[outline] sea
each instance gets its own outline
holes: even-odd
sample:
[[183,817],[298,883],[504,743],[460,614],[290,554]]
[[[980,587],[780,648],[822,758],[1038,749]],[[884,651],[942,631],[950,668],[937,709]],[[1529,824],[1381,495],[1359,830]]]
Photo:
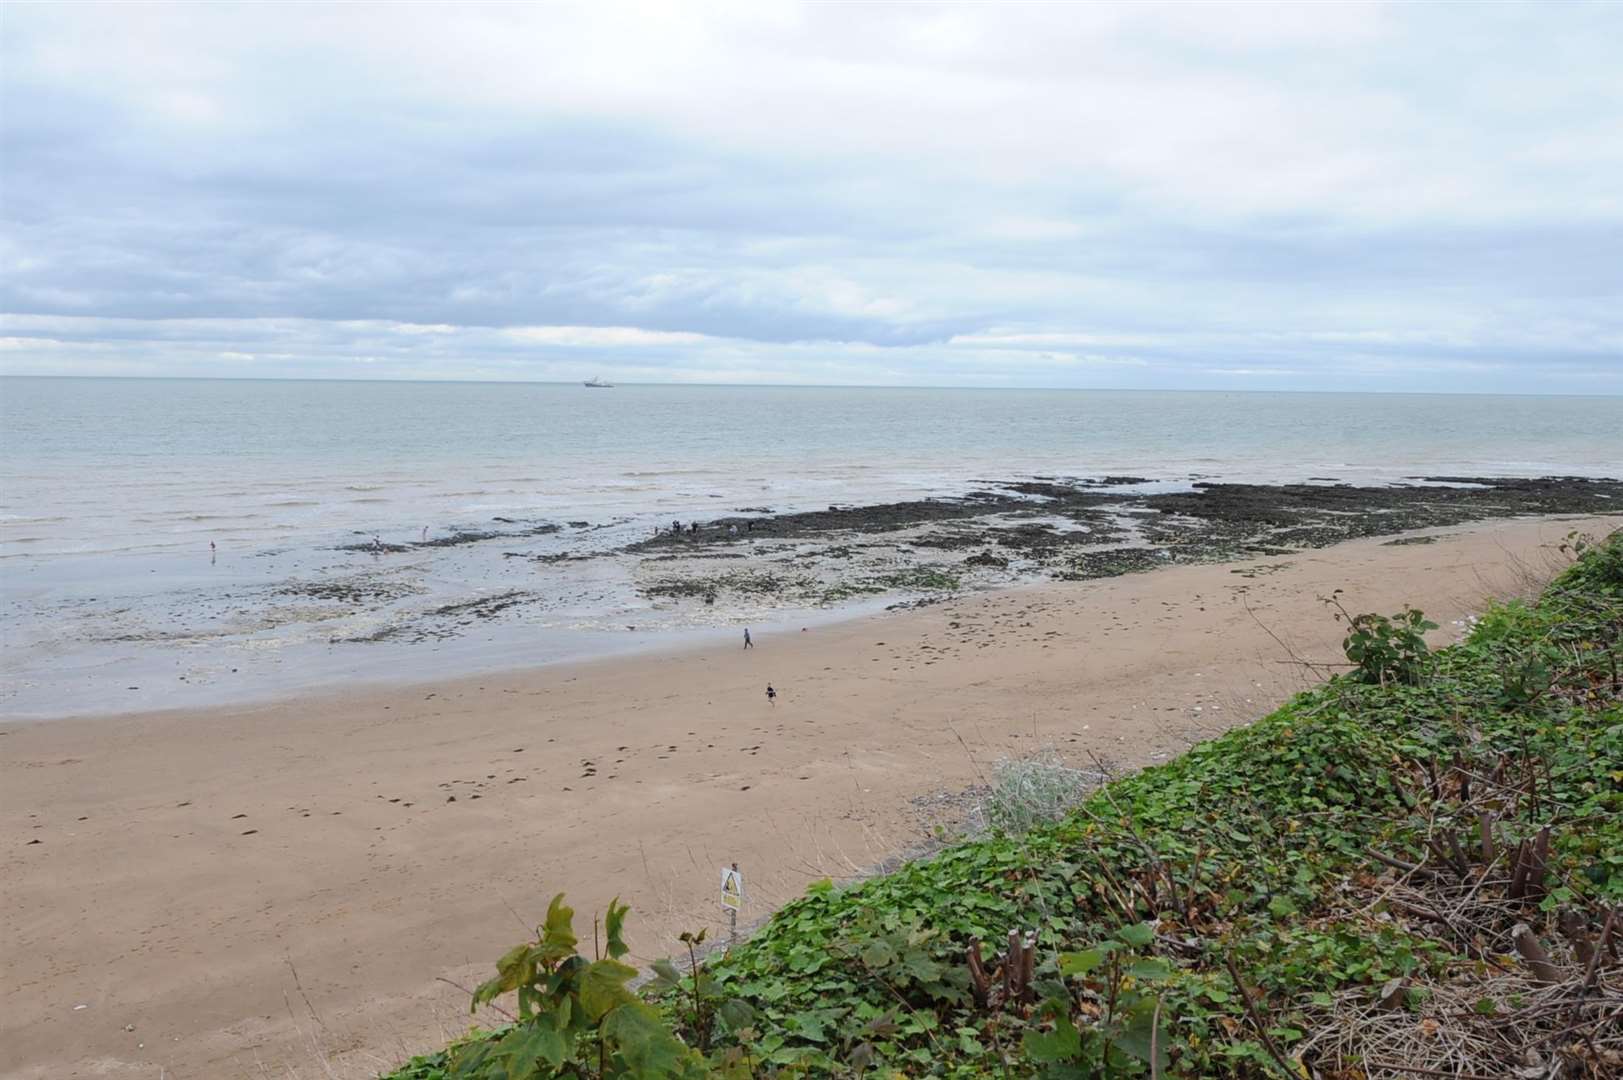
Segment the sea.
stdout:
[[[1208,480],[1398,482],[1421,476],[1623,476],[1623,397],[636,385],[590,389],[580,384],[0,377],[0,715],[25,718],[228,703],[347,683],[496,670],[730,634],[728,613],[676,618],[638,594],[622,559],[582,560],[553,568],[546,605],[404,643],[376,631],[402,603],[445,608],[510,591],[532,564],[512,557],[616,550],[670,522],[949,496],[1015,478],[1137,476],[1166,491]],[[494,534],[481,542],[425,548],[420,541],[470,531]],[[346,604],[344,588],[321,596],[321,583],[358,587],[376,603]],[[398,559],[363,550],[373,543],[419,545]],[[843,610],[779,614],[795,622],[849,615]]]

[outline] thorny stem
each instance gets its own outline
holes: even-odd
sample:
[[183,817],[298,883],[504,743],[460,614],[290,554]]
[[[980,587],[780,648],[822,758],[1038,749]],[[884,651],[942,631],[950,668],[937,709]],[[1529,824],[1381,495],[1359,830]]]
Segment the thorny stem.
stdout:
[[699,990],[699,974],[694,943],[691,939],[686,943],[690,956],[690,974],[693,1005],[693,1019],[695,1032],[699,1039],[701,1050],[708,1050],[709,1030],[701,1010],[701,1002]]
[[1228,952],[1224,952],[1223,957],[1224,963],[1246,1010],[1266,1050],[1287,1076],[1295,1080],[1299,1075],[1290,1065],[1268,1032],[1256,1009],[1249,992],[1232,957]]

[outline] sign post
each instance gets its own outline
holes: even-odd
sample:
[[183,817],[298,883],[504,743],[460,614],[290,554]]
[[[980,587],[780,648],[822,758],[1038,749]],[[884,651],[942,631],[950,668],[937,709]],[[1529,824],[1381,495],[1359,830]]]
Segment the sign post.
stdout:
[[737,922],[744,898],[744,888],[743,879],[737,862],[721,869],[721,906],[727,911],[729,920],[729,947],[737,944]]

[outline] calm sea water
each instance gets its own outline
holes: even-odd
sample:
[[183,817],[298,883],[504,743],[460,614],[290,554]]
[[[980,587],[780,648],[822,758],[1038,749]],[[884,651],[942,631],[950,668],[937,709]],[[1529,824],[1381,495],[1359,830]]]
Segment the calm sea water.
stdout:
[[192,550],[211,541],[237,546],[327,543],[352,531],[400,538],[493,516],[666,519],[714,513],[717,502],[791,508],[960,491],[978,479],[1040,473],[1295,480],[1318,475],[1365,482],[1421,473],[1516,475],[1623,473],[1623,398],[670,386],[626,386],[593,391],[576,385],[0,378],[4,460],[0,478],[0,558],[45,559],[66,553]]
[[[564,536],[526,541],[528,551],[618,547],[673,519],[704,519],[747,507],[783,511],[965,492],[985,479],[1131,474],[1178,486],[1199,478],[1380,482],[1418,475],[1623,475],[1623,398],[672,386],[586,387],[542,384],[0,378],[0,614],[5,626],[0,708],[20,716],[207,701],[199,686],[280,691],[400,665],[400,653],[331,646],[333,612],[299,609],[282,587],[289,581],[356,579],[411,592],[418,604],[444,604],[510,587],[527,565],[502,558],[501,543],[419,551],[386,567],[335,549],[362,537],[401,542],[506,520],[580,522]],[[556,570],[544,610],[474,643],[433,645],[448,671],[600,652],[638,603],[623,570],[601,559]],[[558,632],[537,652],[539,632]],[[161,674],[169,690],[149,694]]]

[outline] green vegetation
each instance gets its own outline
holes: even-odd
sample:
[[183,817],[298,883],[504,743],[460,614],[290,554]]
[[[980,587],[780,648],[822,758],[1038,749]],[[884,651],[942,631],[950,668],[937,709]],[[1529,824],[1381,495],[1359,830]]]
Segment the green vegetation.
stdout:
[[816,588],[816,580],[806,575],[780,575],[764,569],[750,569],[712,575],[684,577],[668,577],[640,586],[640,591],[650,599],[698,597],[711,604],[722,594],[746,596],[779,596],[808,594]]
[[899,571],[876,576],[870,579],[872,583],[890,589],[924,591],[952,591],[958,589],[961,583],[957,574],[939,565],[927,564],[912,567]]
[[[1094,791],[1064,817],[1020,834],[996,831],[859,884],[816,884],[744,943],[685,974],[666,964],[638,1003],[614,954],[623,908],[612,907],[604,993],[586,993],[595,964],[540,942],[509,953],[487,991],[531,986],[517,1025],[412,1063],[389,1080],[554,1076],[1319,1077],[1356,1080],[1422,1075],[1610,1077],[1623,1069],[1623,664],[1623,532],[1601,543],[1573,542],[1577,562],[1534,602],[1491,609],[1463,644],[1427,653],[1414,643],[1424,617],[1354,617],[1347,652],[1357,669],[1299,696],[1263,720]],[[567,1021],[575,1033],[563,1060],[535,1032]],[[621,1009],[645,1044],[629,1042],[615,1017]]]
[[1345,654],[1356,667],[1355,676],[1365,682],[1384,686],[1391,681],[1413,686],[1423,682],[1429,672],[1430,652],[1423,634],[1438,628],[1437,624],[1426,619],[1420,610],[1409,608],[1390,617],[1370,613],[1353,615],[1341,605],[1338,588],[1325,602],[1335,609],[1337,619],[1346,622],[1349,629],[1342,646]]
[[620,960],[628,950],[622,934],[627,908],[612,900],[604,919],[605,954],[588,961],[577,952],[572,909],[564,905],[562,894],[554,898],[535,942],[518,945],[497,962],[498,975],[477,988],[472,998],[476,1007],[513,992],[519,1010],[514,1024],[501,1034],[467,1043],[450,1056],[448,1076],[454,1080],[582,1075],[647,1078],[705,1075],[702,1059],[671,1032],[659,1012],[627,988],[637,971]]

